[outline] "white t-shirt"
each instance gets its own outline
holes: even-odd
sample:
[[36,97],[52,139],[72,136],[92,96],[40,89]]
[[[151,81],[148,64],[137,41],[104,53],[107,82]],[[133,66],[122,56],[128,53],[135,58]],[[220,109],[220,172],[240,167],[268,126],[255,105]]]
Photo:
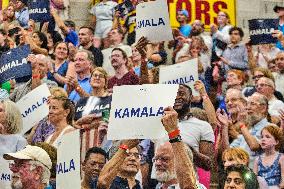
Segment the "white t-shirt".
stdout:
[[207,122],[200,120],[196,118],[192,117],[192,118],[187,119],[189,120],[180,121],[178,125],[181,133],[181,137],[184,143],[188,144],[196,150],[199,151],[199,144],[201,141],[205,141],[214,143],[215,139],[214,133],[212,128],[210,124]]
[[281,101],[275,98],[274,98],[270,100],[269,99],[268,106],[268,111],[271,116],[280,116],[279,110],[284,110],[284,103]]

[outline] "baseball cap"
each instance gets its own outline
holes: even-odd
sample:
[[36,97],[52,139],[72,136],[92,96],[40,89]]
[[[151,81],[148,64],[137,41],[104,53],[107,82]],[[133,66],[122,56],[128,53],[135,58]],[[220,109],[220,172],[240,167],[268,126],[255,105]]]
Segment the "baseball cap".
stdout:
[[15,153],[7,153],[3,155],[4,159],[9,160],[18,160],[16,159],[23,160],[32,160],[41,162],[44,165],[49,169],[51,169],[52,165],[52,163],[50,158],[46,151],[39,147],[35,146],[27,145],[25,148]]
[[275,5],[273,9],[275,13],[276,12],[277,13],[279,9],[284,9],[284,6],[281,6]]
[[178,14],[181,14],[187,17],[189,17],[189,15],[188,11],[183,9],[183,10],[178,11]]

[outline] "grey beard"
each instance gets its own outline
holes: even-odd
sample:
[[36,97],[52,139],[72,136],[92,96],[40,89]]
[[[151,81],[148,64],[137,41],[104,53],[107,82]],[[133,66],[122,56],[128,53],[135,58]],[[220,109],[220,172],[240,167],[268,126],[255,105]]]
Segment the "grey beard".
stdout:
[[173,179],[177,178],[177,177],[176,173],[171,173],[168,171],[158,174],[156,174],[156,179],[160,182],[165,183],[163,182],[167,182]]
[[16,182],[12,183],[11,188],[14,189],[23,189],[23,186],[21,181],[20,180],[19,178]]
[[248,124],[251,128],[252,127],[256,124],[263,119],[263,117],[259,115],[249,115],[247,119]]

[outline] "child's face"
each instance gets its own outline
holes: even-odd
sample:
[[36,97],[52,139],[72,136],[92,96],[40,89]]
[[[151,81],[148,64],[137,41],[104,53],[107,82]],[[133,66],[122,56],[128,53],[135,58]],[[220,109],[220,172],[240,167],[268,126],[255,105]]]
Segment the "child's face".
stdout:
[[247,163],[243,160],[240,159],[236,157],[235,158],[231,158],[225,157],[223,161],[224,167],[225,169],[230,166],[233,165],[241,164],[243,165],[247,165]]
[[261,148],[265,150],[266,149],[271,149],[271,148],[276,146],[278,143],[279,142],[275,140],[274,136],[271,135],[268,131],[264,129],[261,134],[261,140],[260,142]]

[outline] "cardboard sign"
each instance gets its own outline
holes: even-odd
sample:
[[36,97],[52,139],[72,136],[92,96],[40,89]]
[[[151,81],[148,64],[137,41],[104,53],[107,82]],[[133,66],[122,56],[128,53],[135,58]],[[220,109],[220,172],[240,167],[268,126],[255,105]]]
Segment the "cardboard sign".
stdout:
[[46,84],[42,84],[42,85],[36,88],[23,97],[16,103],[22,115],[23,123],[23,129],[20,134],[24,134],[29,130],[36,124],[41,120],[47,116],[49,112],[49,109],[47,103],[48,97],[51,95],[49,90]]
[[29,0],[28,4],[29,14],[29,18],[35,21],[36,22],[45,22],[49,21],[51,17],[50,16],[50,1],[44,0]]
[[12,172],[9,168],[9,163],[13,162],[14,161],[10,161],[4,160],[1,156],[0,159],[0,188],[3,189],[11,189],[12,173]]
[[177,93],[178,89],[178,85],[167,85],[151,84],[149,85],[138,85],[116,86],[113,88],[112,103],[111,109],[107,136],[108,140],[135,139],[157,139],[162,138],[167,134],[161,122],[161,119],[163,115],[164,109],[169,106],[173,106]]
[[268,44],[275,43],[277,42],[277,38],[272,37],[271,33],[278,29],[278,27],[279,21],[276,19],[252,19],[254,20],[249,20],[249,31],[251,43],[253,45],[264,44]]
[[160,67],[159,78],[159,83],[162,84],[185,84],[191,87],[192,91],[194,95],[198,95],[199,94],[195,91],[193,86],[196,80],[197,82],[198,78],[198,63],[197,59],[190,59],[192,60],[185,61],[185,62],[172,65],[163,67]]
[[71,132],[64,135],[63,136],[61,141],[57,150],[57,155],[56,176],[56,188],[61,189],[71,189],[69,188],[80,189],[81,187],[80,166],[80,130],[76,130]]
[[0,84],[1,84],[11,79],[19,78],[27,76],[31,76],[32,73],[31,66],[27,61],[27,57],[30,53],[30,49],[29,45],[24,45],[17,48],[12,49],[9,51],[3,53],[0,59]]
[[77,120],[81,118],[83,116],[91,114],[98,114],[105,110],[110,110],[111,102],[112,98],[111,96],[103,97],[97,97],[91,96],[86,98],[82,98],[76,103],[75,112],[75,118],[73,119]]
[[155,0],[157,1],[152,1],[138,4],[136,8],[136,41],[137,41],[143,36],[147,38],[149,40],[153,42],[157,42],[168,41],[173,40],[172,30],[170,24],[168,9],[167,2],[164,0]]

